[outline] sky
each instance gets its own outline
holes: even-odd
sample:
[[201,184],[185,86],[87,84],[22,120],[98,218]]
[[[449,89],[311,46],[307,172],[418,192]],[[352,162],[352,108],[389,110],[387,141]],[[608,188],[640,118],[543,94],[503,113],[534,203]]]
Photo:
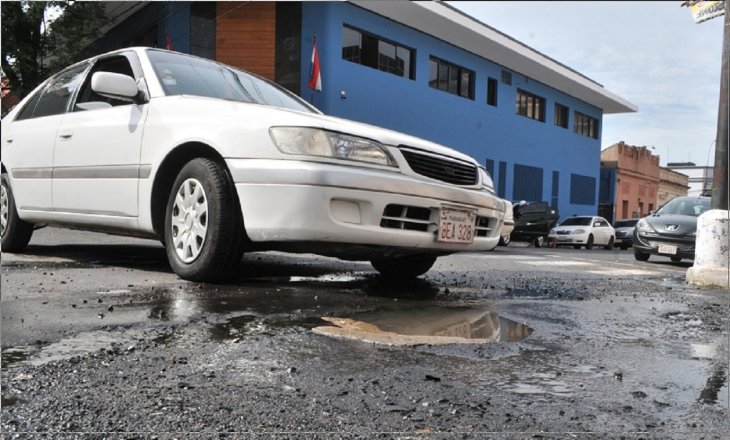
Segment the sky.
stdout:
[[660,156],[660,163],[691,161],[698,165],[713,165],[719,97],[722,48],[722,17],[695,24],[689,9],[681,6],[682,1],[649,1],[627,2],[578,1],[568,2],[546,1],[538,2],[491,1],[487,2],[448,2],[453,6],[482,22],[508,35],[603,85],[607,90],[639,107],[638,113],[603,115],[602,149],[623,140],[626,144],[654,148],[653,153]]

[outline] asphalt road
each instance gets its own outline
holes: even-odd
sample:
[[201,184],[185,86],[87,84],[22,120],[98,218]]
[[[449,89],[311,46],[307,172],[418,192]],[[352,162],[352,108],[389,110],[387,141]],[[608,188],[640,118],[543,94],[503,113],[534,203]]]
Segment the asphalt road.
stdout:
[[181,281],[169,269],[162,246],[155,242],[49,228],[37,231],[26,253],[2,255],[1,327],[2,363],[2,433],[20,438],[44,434],[69,437],[134,438],[223,434],[297,436],[385,438],[431,435],[531,438],[617,438],[725,438],[729,431],[730,297],[727,291],[687,286],[683,278],[690,263],[675,264],[662,257],[636,263],[631,251],[501,247],[490,253],[445,256],[424,278],[408,284],[385,284],[369,265],[306,255],[267,253],[245,255],[238,281],[219,286]]

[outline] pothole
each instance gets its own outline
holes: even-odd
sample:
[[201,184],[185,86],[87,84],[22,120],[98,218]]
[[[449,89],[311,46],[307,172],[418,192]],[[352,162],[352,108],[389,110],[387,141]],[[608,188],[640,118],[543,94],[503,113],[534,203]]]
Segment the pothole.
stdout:
[[428,307],[415,310],[393,310],[374,312],[349,317],[322,317],[329,325],[316,327],[312,330],[318,334],[339,338],[357,340],[377,344],[396,346],[457,344],[480,344],[500,342],[515,342],[523,340],[532,334],[533,329],[524,324],[501,317],[496,313],[485,307],[477,308],[453,308]]

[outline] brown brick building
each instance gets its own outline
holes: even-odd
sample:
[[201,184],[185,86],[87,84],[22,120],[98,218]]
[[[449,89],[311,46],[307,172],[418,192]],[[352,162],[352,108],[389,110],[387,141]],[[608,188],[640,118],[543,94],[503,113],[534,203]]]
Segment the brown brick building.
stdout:
[[636,146],[626,145],[623,141],[609,147],[601,152],[601,166],[614,181],[609,183],[613,191],[609,191],[609,201],[613,206],[613,219],[635,218],[647,215],[658,207],[658,197],[660,177],[659,157],[652,154],[650,149],[644,146]]

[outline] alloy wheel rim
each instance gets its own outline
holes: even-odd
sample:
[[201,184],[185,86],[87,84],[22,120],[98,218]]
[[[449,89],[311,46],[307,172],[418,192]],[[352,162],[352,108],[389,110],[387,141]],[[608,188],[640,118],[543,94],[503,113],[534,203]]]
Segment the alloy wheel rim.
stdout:
[[171,219],[172,233],[172,240],[175,251],[179,259],[186,264],[192,263],[200,256],[207,235],[208,223],[208,204],[206,195],[202,185],[197,179],[189,178],[182,183],[177,191],[173,202]]
[[0,190],[0,236],[4,236],[6,231],[9,215],[9,203],[7,191],[5,186],[3,183]]

